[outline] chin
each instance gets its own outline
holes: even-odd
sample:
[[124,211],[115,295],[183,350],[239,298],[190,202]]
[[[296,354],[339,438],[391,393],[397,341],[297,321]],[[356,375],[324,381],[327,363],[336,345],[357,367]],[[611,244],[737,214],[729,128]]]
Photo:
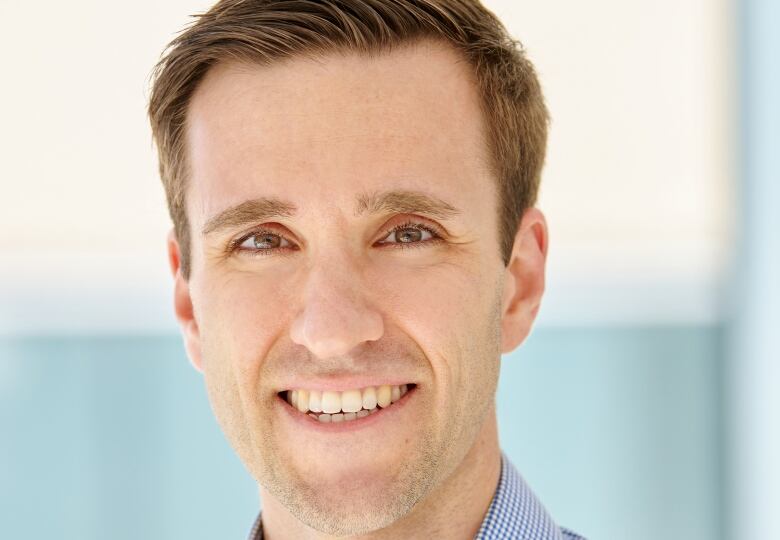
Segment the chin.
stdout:
[[409,513],[421,496],[418,483],[402,487],[387,483],[348,485],[339,484],[327,485],[313,489],[311,485],[296,491],[291,500],[283,502],[296,518],[311,528],[330,535],[341,536],[364,534],[386,527]]
[[337,461],[334,467],[328,468],[326,460],[318,462],[316,470],[309,469],[302,473],[288,469],[285,473],[287,479],[279,478],[266,488],[293,516],[311,528],[330,535],[343,536],[363,534],[387,527],[412,511],[416,504],[428,494],[436,476],[438,462],[433,453],[420,449],[420,453],[412,459],[398,461],[392,466],[380,460],[367,464],[351,462],[347,455]]

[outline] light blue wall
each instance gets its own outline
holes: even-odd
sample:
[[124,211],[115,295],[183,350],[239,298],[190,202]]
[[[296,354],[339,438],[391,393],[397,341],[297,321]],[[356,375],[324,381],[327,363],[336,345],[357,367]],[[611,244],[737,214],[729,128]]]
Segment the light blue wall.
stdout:
[[545,329],[534,334],[524,347],[505,358],[498,396],[500,435],[503,445],[559,523],[595,540],[699,540],[719,539],[720,439],[720,401],[721,335],[719,329],[691,327],[586,329]]
[[0,390],[0,433],[0,538],[83,540],[195,539],[242,538],[251,522],[258,498],[254,484],[230,449],[212,417],[199,374],[187,364],[178,338],[49,338],[1,343],[0,354],[4,376],[13,382]]
[[[200,375],[189,366],[177,336],[157,337],[5,339],[0,347],[0,538],[116,539],[186,539],[243,538],[259,505],[255,485],[224,439],[210,411]],[[595,539],[709,539],[718,538],[720,330],[713,328],[631,328],[627,329],[539,329],[520,350],[505,358],[498,398],[500,434],[504,448],[559,522]]]

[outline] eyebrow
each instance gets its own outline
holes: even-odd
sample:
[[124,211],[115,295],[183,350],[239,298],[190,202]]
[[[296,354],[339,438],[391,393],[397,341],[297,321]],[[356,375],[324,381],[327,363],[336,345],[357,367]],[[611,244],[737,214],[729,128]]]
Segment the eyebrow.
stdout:
[[292,203],[273,198],[260,198],[245,201],[221,212],[207,221],[202,230],[204,236],[218,231],[240,227],[249,223],[282,217],[293,217],[298,210]]
[[[372,215],[384,212],[393,213],[422,213],[438,219],[446,220],[460,214],[460,210],[439,198],[422,192],[410,190],[389,190],[357,195],[354,216],[359,217],[367,213]],[[203,236],[222,230],[236,228],[252,223],[283,217],[294,217],[297,213],[297,208],[293,203],[270,197],[264,197],[245,201],[221,212],[207,221],[202,231]]]

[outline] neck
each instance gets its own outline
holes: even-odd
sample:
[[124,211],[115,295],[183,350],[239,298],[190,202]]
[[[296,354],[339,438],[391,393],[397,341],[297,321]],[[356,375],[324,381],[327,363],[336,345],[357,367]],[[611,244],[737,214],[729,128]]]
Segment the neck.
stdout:
[[[497,486],[500,474],[501,461],[497,431],[495,405],[492,405],[477,437],[464,458],[447,478],[437,486],[405,516],[388,527],[357,537],[350,537],[354,540],[383,540],[395,538],[435,538],[472,539],[476,535],[488,509]],[[260,495],[263,505],[262,517],[265,540],[281,540],[294,539],[321,540],[336,538],[310,528],[302,523],[265,490],[261,486]]]

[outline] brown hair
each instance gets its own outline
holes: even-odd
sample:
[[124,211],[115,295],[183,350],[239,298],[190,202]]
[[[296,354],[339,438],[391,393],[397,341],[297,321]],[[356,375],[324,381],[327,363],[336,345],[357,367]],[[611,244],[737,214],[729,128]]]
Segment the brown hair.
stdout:
[[474,0],[221,0],[169,43],[152,72],[153,79],[148,112],[159,155],[159,170],[182,255],[182,274],[188,280],[190,268],[190,233],[185,204],[187,169],[185,149],[186,112],[190,98],[209,68],[221,60],[234,59],[267,65],[279,59],[307,53],[326,53],[332,51],[353,51],[369,55],[384,51],[402,43],[424,38],[438,39],[451,44],[467,58],[474,70],[488,129],[487,137],[493,173],[497,179],[500,198],[499,233],[502,261],[508,264],[519,221],[525,210],[535,204],[546,148],[548,115],[536,74],[520,43],[511,37],[496,16]]

